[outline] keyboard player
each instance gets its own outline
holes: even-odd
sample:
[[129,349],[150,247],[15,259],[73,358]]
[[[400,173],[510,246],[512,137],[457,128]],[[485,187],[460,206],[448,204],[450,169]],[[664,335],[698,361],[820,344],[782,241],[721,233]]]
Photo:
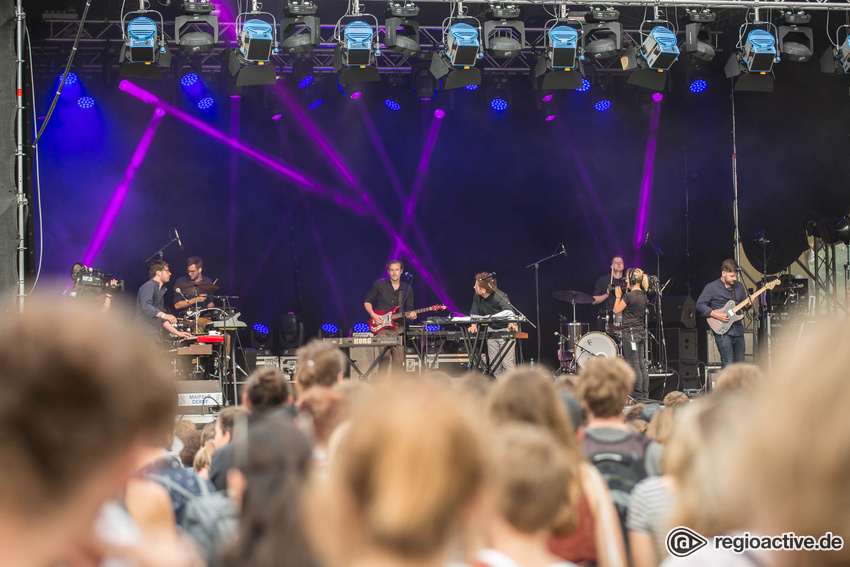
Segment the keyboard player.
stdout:
[[[469,315],[490,316],[506,310],[513,311],[508,300],[507,294],[502,291],[498,291],[495,275],[491,272],[482,272],[475,275],[474,289],[475,293]],[[498,379],[502,374],[514,370],[516,362],[515,341],[510,341],[505,356],[499,365],[493,369],[493,376]],[[507,339],[487,339],[488,360],[494,360]],[[491,330],[507,329],[514,332],[518,331],[517,323],[494,323],[489,326]],[[468,329],[470,333],[477,333],[477,324],[472,324]]]

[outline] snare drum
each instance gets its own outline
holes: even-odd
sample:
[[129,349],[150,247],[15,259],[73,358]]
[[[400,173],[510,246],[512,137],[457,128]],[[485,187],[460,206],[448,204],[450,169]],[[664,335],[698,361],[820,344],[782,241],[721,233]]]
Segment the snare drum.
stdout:
[[584,334],[576,344],[575,359],[580,369],[589,361],[596,358],[615,358],[619,356],[619,349],[617,344],[611,337],[604,333],[595,331]]
[[576,344],[581,337],[589,332],[589,324],[585,322],[572,322],[568,323],[562,323],[561,327],[562,329],[561,334],[566,337],[566,348],[569,350],[574,350]]

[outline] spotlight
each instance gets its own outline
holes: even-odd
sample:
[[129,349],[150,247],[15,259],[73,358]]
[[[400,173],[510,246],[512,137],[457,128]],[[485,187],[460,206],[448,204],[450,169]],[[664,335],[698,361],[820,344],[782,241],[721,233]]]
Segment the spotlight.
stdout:
[[364,322],[359,322],[354,324],[352,331],[354,333],[362,334],[365,333],[369,333],[369,325]]
[[273,344],[273,336],[271,335],[269,327],[261,323],[257,323],[253,325],[251,333],[251,347],[256,349],[269,350]]
[[285,350],[295,349],[301,346],[304,341],[304,326],[300,314],[289,312],[283,315],[279,329],[278,336],[280,347]]
[[591,87],[591,82],[587,79],[582,77],[581,86],[575,89],[577,92],[581,92],[583,93],[589,91]]
[[425,328],[425,332],[436,332],[440,330],[441,326],[439,325],[426,325]]
[[499,78],[497,84],[488,88],[488,98],[490,106],[495,112],[503,112],[508,109],[511,99],[509,89],[506,78]]
[[[229,72],[229,78],[225,77],[226,81],[237,87],[274,84],[277,78],[275,67],[270,63],[271,53],[278,53],[278,47],[276,33],[276,20],[272,14],[255,10],[241,13],[236,18],[237,47],[225,53],[225,63]],[[265,19],[261,19],[259,16],[270,19],[271,23]]]
[[475,91],[478,89],[479,85],[477,84],[473,84],[463,87],[468,91]]
[[654,70],[669,70],[678,58],[679,52],[675,33],[665,26],[655,25],[649,34],[643,41],[639,53],[645,62],[648,68]]
[[[65,87],[69,87],[75,85],[78,81],[78,77],[74,72],[69,72],[64,84]],[[65,73],[60,74],[59,81],[61,81]]]
[[[239,52],[246,61],[263,64],[269,62],[271,56],[272,50],[275,46],[274,27],[267,21],[256,18],[244,19],[244,23],[240,27],[237,20]],[[245,16],[248,14],[240,14],[240,16]]]
[[651,95],[652,100],[655,102],[660,102],[662,101],[664,97],[663,93],[659,92],[656,92]]
[[808,24],[812,18],[808,13],[800,12],[783,12],[783,17],[788,25],[778,27],[777,38],[780,52],[788,61],[805,63],[812,57],[814,45],[813,33],[810,27],[801,24]]
[[180,81],[181,86],[186,87],[191,87],[198,84],[200,81],[198,74],[194,72],[190,72],[183,75]]
[[746,65],[748,71],[762,73],[770,72],[774,63],[778,59],[775,46],[776,41],[773,35],[764,30],[752,30],[747,36],[742,55],[742,60]]
[[[738,77],[735,82],[734,90],[739,91],[773,92],[774,80],[772,73],[773,64],[778,58],[775,46],[775,37],[764,29],[754,29],[747,34],[741,52],[732,54],[724,67],[725,77],[730,78]],[[764,26],[773,26],[757,21],[751,24],[743,24],[739,33],[739,37],[743,37],[747,26],[759,25]]]
[[435,109],[434,114],[435,118],[441,119],[445,117],[445,111],[441,109]]
[[690,82],[689,89],[691,93],[698,94],[704,92],[707,88],[707,81],[704,79],[695,79]]
[[582,41],[581,50],[584,57],[595,60],[606,59],[616,56],[622,48],[622,24],[617,21],[619,17],[619,11],[614,9],[600,9],[592,8],[585,16],[586,23],[582,26]]
[[507,110],[508,106],[508,102],[502,98],[498,97],[491,99],[490,104],[491,108],[496,111],[501,112]]
[[90,109],[94,107],[95,103],[94,99],[88,96],[84,96],[79,98],[77,102],[78,107],[82,109]]
[[[556,25],[545,33],[546,48],[545,52],[539,55],[534,71],[536,80],[543,77],[540,87],[545,90],[556,89],[574,89],[581,86],[583,71],[579,59],[580,55],[578,48],[579,31],[573,27],[566,25]],[[579,71],[573,71],[577,66]]]
[[411,69],[412,89],[416,97],[422,100],[430,100],[436,97],[437,84],[436,80],[430,71],[430,62],[426,61],[420,61],[413,65]]
[[198,101],[197,108],[203,111],[208,110],[214,106],[215,102],[213,98],[208,96],[209,97],[205,97]]
[[710,28],[704,24],[714,22],[716,18],[716,14],[706,9],[700,10],[691,10],[687,12],[691,22],[685,26],[685,41],[684,46],[685,52],[697,59],[705,61],[712,61],[715,56],[715,50],[711,42],[711,35]]
[[517,19],[520,15],[520,8],[516,5],[500,3],[502,4],[492,4],[489,10],[490,19],[485,21],[483,27],[484,46],[486,51],[494,57],[501,58],[513,57],[519,53],[525,44],[525,27],[523,22]]
[[[144,9],[145,1],[140,1],[141,10],[126,13],[122,13],[122,32],[123,42],[119,57],[119,62],[122,77],[131,77],[157,79],[162,79],[161,67],[171,67],[171,53],[167,46],[163,32],[164,22],[162,15],[158,12]],[[154,17],[159,19],[158,23],[154,21]]]
[[313,100],[312,100],[308,106],[308,110],[313,110],[322,104],[323,100],[322,98],[317,98]]
[[842,72],[846,74],[850,74],[850,26],[845,25],[840,27],[836,31],[836,40],[842,31],[846,34],[845,39],[840,45],[836,42],[835,46],[831,49],[827,49],[820,61],[821,71],[825,73],[829,73]]
[[320,338],[325,338],[340,337],[339,327],[335,324],[330,322],[322,324],[321,329],[319,334]]
[[[431,60],[430,72],[437,79],[443,79],[443,89],[452,89],[472,85],[481,85],[481,72],[475,65],[478,58],[483,57],[481,50],[479,29],[467,23],[457,22],[444,29],[445,50],[434,53]],[[464,18],[468,21],[478,21],[473,18]]]
[[[211,14],[215,7],[209,0],[184,0],[181,9],[182,15],[175,18],[175,40],[181,51],[192,53],[211,51],[218,43],[219,35],[219,24],[218,17]],[[188,26],[192,26],[192,31],[181,34],[182,29]],[[203,26],[208,27],[210,31],[206,31]]]
[[[375,28],[361,18],[351,22],[346,25],[335,49],[333,61],[334,70],[339,73],[339,84],[344,85],[354,83],[373,82],[381,80],[378,69],[372,65],[375,56],[380,55],[380,51],[375,30],[378,24],[373,15],[361,14],[356,17],[370,17],[375,20]],[[338,29],[341,24],[342,18],[337,24]]]
[[416,56],[421,50],[420,44],[419,23],[413,19],[419,14],[419,8],[411,2],[390,1],[386,12],[390,17],[385,18],[385,44],[387,48],[406,56]]
[[315,15],[318,9],[312,1],[299,2],[295,1],[289,1],[284,9],[285,18],[281,20],[280,29],[282,40],[280,44],[283,51],[290,54],[308,52],[318,47],[321,41],[320,32],[320,19]]
[[401,107],[399,103],[392,99],[387,99],[383,102],[385,102],[385,106],[389,109],[393,111],[399,111]]
[[315,78],[314,73],[314,61],[308,56],[305,58],[298,58],[294,60],[292,65],[293,77],[295,83],[300,90],[306,88],[313,83]]
[[596,111],[602,112],[606,111],[610,109],[612,105],[609,99],[602,99],[598,101],[593,105]]

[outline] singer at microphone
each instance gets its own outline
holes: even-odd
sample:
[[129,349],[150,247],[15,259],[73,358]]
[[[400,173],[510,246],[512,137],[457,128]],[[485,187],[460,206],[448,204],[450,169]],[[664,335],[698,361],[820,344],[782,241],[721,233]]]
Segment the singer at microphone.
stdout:
[[[374,281],[364,300],[364,307],[371,320],[371,329],[376,337],[395,337],[404,333],[405,319],[412,321],[417,318],[414,309],[414,289],[410,282],[411,276],[404,272],[404,265],[400,260],[392,259],[385,265],[388,277]],[[391,364],[397,373],[402,369],[405,363],[404,344],[390,348],[385,354],[379,365],[379,373],[386,373],[387,367]],[[397,314],[404,313],[405,317],[392,318],[393,310]],[[403,272],[407,281],[401,281]]]

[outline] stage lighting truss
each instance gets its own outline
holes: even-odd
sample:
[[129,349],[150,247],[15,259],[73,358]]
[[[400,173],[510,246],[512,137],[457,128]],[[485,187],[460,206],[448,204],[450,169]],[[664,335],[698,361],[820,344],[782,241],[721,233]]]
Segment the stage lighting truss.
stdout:
[[787,25],[783,25],[778,28],[777,39],[780,54],[790,61],[803,63],[808,61],[813,56],[814,42],[812,29],[806,25],[811,21],[811,15],[801,11],[793,12],[789,11],[781,14]]
[[597,60],[613,58],[621,52],[623,29],[621,23],[617,21],[619,17],[619,11],[611,8],[592,8],[585,16],[586,23],[582,26],[581,45],[581,51],[585,59]]
[[284,7],[285,18],[281,20],[280,27],[280,47],[283,52],[291,54],[309,52],[319,47],[321,40],[321,31],[320,20],[316,15],[318,8],[312,1],[299,2],[291,1]]
[[161,79],[161,70],[153,64],[162,67],[171,67],[171,53],[167,46],[163,31],[164,25],[163,17],[159,12],[146,9],[149,4],[146,0],[140,0],[140,10],[122,13],[122,35],[123,43],[119,58],[121,66],[122,75],[156,79]]
[[518,55],[525,45],[525,24],[519,19],[520,11],[518,6],[508,3],[493,3],[489,10],[490,18],[483,23],[483,33],[484,47],[487,53],[496,58],[509,58]]
[[543,76],[542,81],[535,81],[535,85],[544,90],[573,89],[582,87],[583,69],[581,61],[584,57],[579,48],[579,41],[581,34],[581,23],[575,20],[567,20],[563,13],[564,18],[551,20],[546,24],[544,32],[545,50],[538,57],[534,72],[536,80]]
[[483,57],[481,42],[481,24],[476,18],[467,16],[461,3],[458,2],[459,16],[445,19],[443,27],[443,43],[446,49],[437,51],[432,55],[430,70],[433,76],[438,80],[443,79],[443,89],[451,89],[481,84],[481,71],[476,66],[477,60]]
[[[836,30],[835,37],[835,42],[830,38],[833,43],[833,47],[825,52],[820,62],[822,72],[827,73],[833,73],[840,72],[846,74],[850,74],[850,25],[843,25]],[[841,41],[839,39],[843,35],[845,40]]]
[[378,37],[378,20],[374,15],[360,12],[359,0],[354,0],[353,10],[338,20],[334,32],[333,40],[336,44],[333,61],[334,70],[339,73],[339,84],[343,86],[354,83],[373,82],[380,80],[380,75],[376,63],[376,59],[381,53]]
[[[217,16],[211,15],[216,6],[206,0],[184,0],[181,9],[182,15],[175,18],[175,40],[181,51],[194,53],[210,51],[218,45],[219,37],[219,21]],[[191,31],[183,31],[187,26],[191,27]]]

